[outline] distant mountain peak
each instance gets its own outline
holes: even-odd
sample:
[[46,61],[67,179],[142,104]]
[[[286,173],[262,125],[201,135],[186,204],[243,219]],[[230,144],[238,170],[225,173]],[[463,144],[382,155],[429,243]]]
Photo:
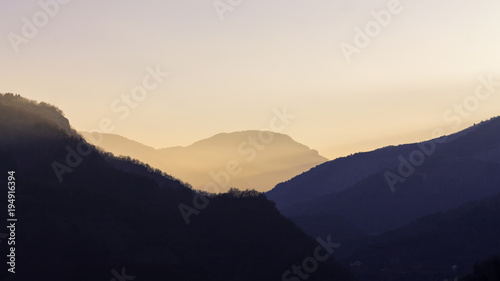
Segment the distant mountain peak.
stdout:
[[[116,135],[103,135],[103,143],[95,144],[112,153],[136,158],[191,184],[195,188],[204,190],[206,185],[212,183],[218,183],[221,192],[227,191],[231,187],[236,187],[240,189],[255,189],[259,191],[267,191],[275,185],[328,160],[320,155],[317,151],[297,142],[287,135],[268,131],[246,130],[247,131],[227,132],[217,134],[184,147],[170,147],[157,150]],[[227,170],[230,165],[235,165],[233,174]]]

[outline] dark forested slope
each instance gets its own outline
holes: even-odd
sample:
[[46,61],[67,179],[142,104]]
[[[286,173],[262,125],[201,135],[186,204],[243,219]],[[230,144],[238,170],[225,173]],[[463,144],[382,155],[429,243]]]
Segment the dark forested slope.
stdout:
[[[0,264],[0,280],[110,280],[134,276],[139,280],[281,280],[283,273],[313,254],[318,244],[281,215],[270,201],[258,192],[233,192],[216,196],[199,196],[180,182],[139,163],[117,158],[89,147],[78,135],[74,134],[60,111],[51,106],[29,101],[15,95],[0,95],[0,172],[4,199],[0,200],[3,222],[7,220],[7,185],[8,171],[15,171],[15,216],[18,220],[15,227],[16,237],[16,275],[8,273],[5,261]],[[308,280],[352,280],[348,271],[330,258],[319,264]],[[201,207],[190,216],[188,225],[178,208],[182,204]],[[3,239],[0,248],[3,257],[8,254],[7,240]]]

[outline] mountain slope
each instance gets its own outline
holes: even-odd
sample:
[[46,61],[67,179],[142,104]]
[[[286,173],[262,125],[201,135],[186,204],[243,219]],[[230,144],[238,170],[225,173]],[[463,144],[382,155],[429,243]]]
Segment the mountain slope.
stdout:
[[[4,141],[11,139],[9,135],[24,135],[32,133],[34,131],[27,131],[27,129],[32,129],[37,131],[36,133],[40,138],[44,133],[42,127],[48,124],[52,124],[58,129],[69,135],[73,135],[76,133],[71,128],[68,120],[63,116],[62,111],[55,107],[46,103],[38,103],[21,97],[21,96],[8,93],[2,96],[0,100],[0,106],[2,106],[2,110],[0,116],[0,122],[9,125],[4,127],[2,132]],[[14,113],[18,118],[14,119],[10,118]],[[33,127],[32,125],[37,125]]]
[[[427,216],[395,230],[370,239],[359,243],[370,244],[348,258],[348,262],[361,261],[361,266],[351,268],[364,280],[400,280],[404,278],[408,280],[429,280],[433,279],[442,280],[446,279],[452,280],[456,277],[462,277],[466,274],[471,272],[474,263],[500,253],[500,194],[488,198],[468,203],[450,211]],[[455,270],[451,269],[456,266]]]
[[[83,141],[79,135],[69,135],[61,125],[30,109],[44,106],[30,101],[29,108],[18,104],[29,101],[19,98],[15,107],[3,102],[6,95],[0,95],[0,172],[5,174],[2,186],[6,187],[7,171],[15,171],[16,205],[16,275],[8,274],[6,262],[0,265],[0,280],[110,280],[121,274],[144,280],[279,280],[285,272],[312,254],[318,244],[280,215],[272,203],[259,193],[233,193],[206,197],[209,203],[186,223],[179,210],[180,203],[192,206],[196,194],[176,180],[138,163],[116,158],[95,149],[78,159],[70,150],[82,152]],[[352,280],[348,271],[331,258],[321,263],[309,280]],[[60,182],[53,169],[55,161],[71,168]],[[7,200],[0,200],[0,208],[7,211]],[[1,253],[7,253],[7,243],[0,243]],[[1,219],[7,220],[5,211]],[[21,124],[15,120],[24,120]]]
[[[495,118],[449,137],[446,141],[435,140],[421,144],[415,144],[384,148],[376,151],[329,162],[319,166],[309,172],[297,177],[268,193],[268,197],[277,202],[277,206],[287,217],[301,214],[320,215],[332,214],[342,217],[366,232],[375,234],[393,229],[420,217],[439,211],[449,210],[469,201],[483,198],[500,192],[498,184],[500,180],[500,118]],[[387,172],[398,175],[398,170],[414,153],[421,153],[424,157],[423,162],[413,166],[414,170],[392,189],[386,178]],[[301,196],[283,199],[280,194],[286,192],[287,188],[303,190],[309,190],[319,196],[305,200]],[[352,167],[359,172],[357,182],[351,171]],[[325,183],[336,179],[338,183],[330,184]],[[424,146],[432,153],[426,155]],[[342,167],[341,162],[351,162]],[[316,174],[324,177],[314,178]],[[432,143],[436,149],[430,149]]]
[[340,243],[344,244],[351,241],[356,241],[360,239],[367,238],[368,234],[345,219],[337,215],[331,214],[299,214],[290,216],[289,219],[306,232],[310,237],[322,237],[328,234],[332,234],[335,240]]
[[272,200],[275,201],[280,209],[287,209],[295,205],[330,193],[334,193],[342,191],[370,175],[388,168],[397,165],[398,161],[397,156],[411,150],[413,146],[405,145],[394,147],[388,147],[369,152],[355,154],[351,156],[336,159],[317,166],[308,171],[293,178],[277,185],[265,194]]
[[187,147],[175,147],[156,150],[152,148],[116,135],[83,133],[87,140],[117,155],[123,155],[138,159],[175,176],[190,184],[197,189],[208,190],[207,185],[216,184],[221,192],[227,191],[231,187],[236,187],[242,189],[255,189],[259,191],[266,191],[281,181],[288,179],[328,160],[320,156],[318,152],[296,142],[287,135],[276,133],[257,131],[241,131],[243,132],[223,133],[197,142]]

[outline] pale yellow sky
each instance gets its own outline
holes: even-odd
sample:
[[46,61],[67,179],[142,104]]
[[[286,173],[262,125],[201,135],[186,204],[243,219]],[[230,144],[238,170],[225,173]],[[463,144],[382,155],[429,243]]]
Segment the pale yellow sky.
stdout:
[[[480,77],[494,76],[500,82],[500,16],[500,2],[496,0],[399,1],[391,0],[243,1],[224,14],[221,20],[211,1],[122,1],[74,0],[55,6],[56,0],[41,0],[48,6],[44,9],[37,0],[3,1],[0,5],[1,40],[0,45],[0,92],[14,92],[29,98],[51,103],[61,108],[77,130],[96,130],[103,119],[112,121],[113,132],[155,147],[185,145],[221,132],[267,128],[275,108],[286,108],[297,117],[282,131],[330,158],[387,145],[431,138],[433,129],[440,128],[449,134],[483,119],[499,115],[500,88],[460,118],[461,124],[456,127],[458,112],[443,119],[444,114],[474,94]],[[356,27],[364,30],[374,19],[372,13],[387,10],[389,5],[398,5],[399,11],[358,53],[352,54],[350,64],[339,47],[343,42],[355,46]],[[124,105],[122,95],[127,96],[149,76],[148,67],[171,73],[136,102],[128,105],[129,112],[125,118],[117,108]],[[23,18],[32,24],[37,21],[36,31],[30,30]]]

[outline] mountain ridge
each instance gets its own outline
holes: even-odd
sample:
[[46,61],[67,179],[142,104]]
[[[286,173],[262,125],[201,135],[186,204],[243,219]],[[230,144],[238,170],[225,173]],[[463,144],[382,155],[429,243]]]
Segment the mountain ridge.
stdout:
[[[16,215],[21,220],[16,226],[18,242],[15,254],[18,267],[14,280],[109,280],[115,271],[145,280],[162,280],[169,279],[183,281],[219,280],[230,281],[237,275],[239,280],[278,280],[291,267],[311,255],[318,244],[278,212],[273,203],[257,192],[231,192],[221,195],[211,195],[198,193],[167,175],[162,174],[148,166],[125,158],[117,158],[94,147],[80,162],[71,164],[72,171],[67,173],[60,182],[55,175],[51,163],[68,159],[68,148],[76,148],[85,141],[78,135],[69,135],[56,124],[45,120],[38,122],[31,113],[18,108],[9,111],[2,101],[5,96],[0,94],[0,129],[11,134],[0,134],[0,170],[16,172]],[[309,280],[333,279],[351,281],[352,275],[331,257],[322,263]],[[179,211],[180,204],[193,205],[195,198],[209,200],[209,204],[193,216],[188,225]],[[7,280],[7,263],[1,263],[0,279]],[[1,252],[7,252],[7,243],[0,243]],[[0,207],[7,210],[7,200],[1,200]],[[22,129],[18,125],[15,120],[23,120]],[[17,128],[9,129],[14,124]]]
[[[287,182],[281,184],[265,194],[276,203],[279,210],[288,217],[304,214],[315,215],[338,215],[369,233],[375,234],[390,230],[418,217],[438,211],[445,211],[468,201],[490,196],[498,190],[495,183],[500,181],[500,117],[495,117],[467,129],[443,138],[431,140],[423,143],[409,144],[383,148],[377,150],[327,162]],[[422,144],[432,147],[432,142],[435,147],[407,176],[392,189],[386,177],[388,172],[398,176],[398,166],[406,165],[404,169],[409,169],[408,155],[415,155],[416,151],[424,155]],[[300,189],[294,190],[294,185]]]
[[[93,137],[87,132],[82,133],[87,140],[114,154],[128,156],[138,159],[164,171],[168,171],[174,176],[190,184],[195,188],[203,190],[206,184],[217,180],[216,175],[224,175],[227,179],[226,185],[220,186],[222,191],[226,191],[231,187],[236,187],[242,189],[255,189],[259,191],[266,191],[277,183],[294,176],[328,160],[320,155],[317,151],[297,142],[287,135],[268,131],[248,130],[229,133],[220,133],[208,138],[197,141],[187,146],[182,147],[178,146],[156,149],[117,135],[107,134],[99,134]],[[226,168],[231,163],[237,163],[236,173],[229,173]],[[103,139],[100,143],[91,139]]]
[[[416,149],[416,145],[430,142],[434,142],[438,144],[448,143],[474,131],[482,124],[480,123],[452,134],[435,138],[430,140],[414,143],[385,146],[371,151],[355,153],[351,155],[337,158],[326,162],[315,167],[308,171],[298,175],[293,178],[278,184],[272,189],[265,193],[272,200],[276,202],[281,209],[291,208],[291,206],[301,202],[287,202],[285,198],[294,196],[302,201],[316,197],[320,197],[331,192],[339,192],[360,181],[364,178],[376,172],[384,169],[388,169],[398,163],[398,157],[399,155]],[[357,169],[356,174],[352,176],[350,180],[342,183],[335,188],[331,189],[329,185],[337,183],[336,174],[331,174],[332,169],[340,169],[346,165],[353,165],[350,170]],[[324,178],[323,174],[329,174],[329,179],[321,181],[319,186],[314,189],[306,188],[301,191],[296,189],[312,178]],[[359,163],[359,161],[369,162],[375,160],[381,162],[374,166],[372,164],[371,169],[359,170],[365,166]],[[390,157],[380,157],[388,153],[390,153]],[[499,117],[494,117],[489,120],[494,120]],[[353,164],[344,162],[356,162]],[[345,172],[338,172],[342,174]],[[367,160],[362,158],[368,158]]]
[[[363,265],[353,268],[357,274],[365,280],[396,278],[411,275],[413,280],[429,280],[430,278],[449,279],[456,277],[463,277],[472,270],[474,263],[500,253],[500,247],[500,192],[492,196],[468,202],[453,209],[424,216],[401,227],[374,237],[364,239],[369,241],[353,241],[352,244],[368,244],[345,258],[346,264],[355,261],[361,261]],[[452,270],[452,266],[456,266],[456,270]],[[384,271],[376,270],[384,267]],[[428,274],[432,271],[432,276]]]

